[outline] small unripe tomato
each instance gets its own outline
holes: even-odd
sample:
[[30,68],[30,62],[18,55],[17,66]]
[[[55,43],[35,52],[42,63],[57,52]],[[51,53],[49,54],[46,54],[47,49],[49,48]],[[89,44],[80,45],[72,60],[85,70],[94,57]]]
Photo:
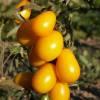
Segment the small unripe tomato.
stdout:
[[[29,8],[25,8],[23,7],[30,4],[30,1],[28,0],[22,0],[16,5],[16,9],[18,10],[19,17],[20,16],[24,18],[24,20],[28,20],[31,14],[31,9]],[[16,19],[16,22],[19,23],[20,23],[20,20]]]
[[55,67],[58,79],[62,82],[65,82],[71,84],[75,82],[77,79],[78,81],[78,79],[80,75],[80,67],[72,51],[71,50],[66,48],[67,49],[63,49],[63,50],[58,58],[57,57],[56,68]]
[[70,100],[70,90],[68,85],[64,83],[61,83],[57,82],[56,84],[50,92],[49,96],[50,98],[50,100]]
[[35,73],[32,79],[32,85],[34,90],[39,93],[46,93],[50,91],[54,86],[56,82],[56,78],[54,70],[53,66],[54,68],[55,66],[54,65],[50,63],[45,63],[47,64],[42,65],[39,70]]
[[15,77],[14,82],[18,85],[24,87],[26,89],[31,89],[32,87],[31,82],[32,84],[32,81],[33,73],[29,72],[20,72],[22,73],[18,73]]
[[38,39],[36,44],[35,45],[35,51],[38,57],[46,61],[51,61],[55,59],[55,58],[59,56],[63,48],[63,38],[60,32],[56,31],[53,31],[51,34],[45,37],[42,37]]
[[34,50],[34,46],[29,53],[29,58],[28,56],[30,64],[34,67],[39,67],[47,62],[39,58],[36,54]]
[[39,99],[42,100],[49,100],[49,96],[46,94],[45,95],[41,95],[43,96]]
[[34,44],[37,39],[37,37],[32,35],[32,37],[30,33],[31,33],[30,26],[30,25],[29,21],[26,22],[21,24],[21,25],[17,32],[17,41],[23,45],[26,46],[30,47],[34,45]]
[[32,19],[31,20],[31,25],[32,23],[31,27],[33,32],[36,36],[46,36],[52,32],[54,28],[56,21],[56,16],[54,12],[52,11],[46,11],[44,12]]

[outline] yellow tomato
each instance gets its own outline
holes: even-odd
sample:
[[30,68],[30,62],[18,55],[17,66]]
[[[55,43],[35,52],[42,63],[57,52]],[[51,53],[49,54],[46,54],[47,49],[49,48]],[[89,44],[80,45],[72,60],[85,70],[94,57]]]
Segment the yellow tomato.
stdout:
[[30,23],[28,22],[24,22],[26,23],[23,23],[20,27],[17,32],[17,41],[23,45],[30,47],[30,46],[34,45],[34,44],[37,39],[37,37],[32,35],[31,37]]
[[60,81],[69,83],[70,84],[74,83],[79,77],[80,75],[80,67],[72,51],[71,50],[66,48],[65,50],[64,48],[60,55],[57,59],[56,66],[56,70],[57,76]]
[[31,89],[32,87],[31,82],[32,84],[32,81],[33,73],[29,72],[22,72],[18,74],[17,74],[14,80],[14,81],[16,84],[21,86],[27,89]]
[[34,90],[39,93],[46,93],[50,91],[52,89],[56,82],[56,78],[54,70],[53,66],[54,68],[55,66],[54,65],[50,63],[45,63],[47,64],[42,65],[38,71],[34,74],[32,81],[32,85]]
[[52,61],[53,60],[60,55],[61,52],[63,47],[63,38],[61,34],[62,33],[60,33],[57,31],[53,31],[51,34],[45,37],[42,37],[38,39],[36,44],[35,45],[35,51],[38,57],[46,61]]
[[[29,0],[21,0],[16,6],[17,11],[19,8],[18,14],[22,16],[20,17],[22,17],[26,20],[29,19],[29,18],[31,14],[31,9],[29,8],[25,8],[23,7],[30,4]],[[19,19],[18,21],[17,19],[16,22],[20,23]]]
[[25,20],[29,19],[31,12],[31,10],[29,9],[25,9],[19,12],[19,13]]
[[31,26],[33,33],[37,36],[46,36],[52,32],[54,28],[56,21],[56,16],[54,12],[52,11],[47,11],[45,12],[44,12],[32,19],[31,22],[32,26]]
[[38,57],[37,56],[35,53],[34,48],[35,47],[33,47],[30,52],[29,55],[29,60],[30,64],[34,67],[39,67],[45,63],[46,63],[46,62]]
[[70,100],[70,90],[67,84],[57,82],[56,84],[50,92],[49,97],[50,95],[50,100]]

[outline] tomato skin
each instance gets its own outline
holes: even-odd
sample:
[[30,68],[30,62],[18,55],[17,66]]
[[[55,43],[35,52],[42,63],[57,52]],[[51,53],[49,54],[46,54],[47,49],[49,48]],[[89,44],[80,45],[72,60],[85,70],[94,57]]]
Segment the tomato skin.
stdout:
[[37,39],[37,37],[32,35],[31,37],[30,23],[28,20],[27,22],[26,22],[22,24],[21,25],[17,32],[17,41],[23,45],[26,46],[30,47],[34,45],[34,44]]
[[22,73],[18,73],[15,77],[14,81],[16,84],[21,86],[27,89],[31,89],[32,87],[31,82],[32,84],[32,81],[33,73],[29,72],[20,72]]
[[[22,16],[25,20],[28,20],[31,14],[31,9],[30,8],[24,9],[23,7],[23,9],[18,11],[18,14]],[[20,8],[30,4],[29,0],[21,0],[16,6],[17,11],[18,9],[22,9]],[[21,23],[17,18],[16,21],[17,23]]]
[[28,56],[30,64],[34,67],[39,67],[44,64],[46,63],[46,62],[38,57],[37,56],[34,50],[34,46],[29,53],[29,58]]
[[32,81],[32,85],[34,90],[39,93],[46,93],[50,91],[52,89],[56,82],[56,78],[54,70],[53,66],[54,68],[55,66],[54,65],[50,63],[45,63],[47,64],[42,65],[38,71],[34,74]]
[[55,58],[59,56],[63,48],[63,38],[60,32],[56,31],[53,31],[51,34],[45,37],[40,38],[38,39],[36,44],[35,47],[35,51],[38,57],[46,61],[51,61],[55,59]]
[[41,37],[42,36],[46,36],[50,34],[53,30],[56,22],[56,16],[54,12],[52,11],[46,11],[44,12],[32,19],[31,20],[31,26],[33,27],[31,27],[34,34],[37,36]]
[[77,79],[78,81],[78,79],[80,75],[80,67],[72,51],[71,50],[66,48],[67,49],[63,49],[63,50],[58,58],[57,59],[56,66],[55,70],[56,68],[56,73],[58,78],[61,82],[65,82],[71,84],[75,82]]
[[68,85],[64,83],[57,82],[56,84],[50,92],[49,96],[50,98],[50,100],[70,100],[70,90]]

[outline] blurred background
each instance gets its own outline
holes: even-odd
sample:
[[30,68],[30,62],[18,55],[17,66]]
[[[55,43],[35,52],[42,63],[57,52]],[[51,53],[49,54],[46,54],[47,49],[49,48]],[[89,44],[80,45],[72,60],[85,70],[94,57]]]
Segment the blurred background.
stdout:
[[[100,100],[100,0],[32,0],[32,5],[31,3],[30,7],[32,10],[31,18],[42,11],[47,10],[51,10],[55,11],[57,15],[57,19],[56,28],[57,29],[61,32],[64,38],[65,43],[65,47],[69,47],[72,48],[78,60],[81,67],[81,76],[79,80],[72,86],[71,87],[71,100]],[[30,65],[28,61],[27,52],[27,48],[19,44],[16,40],[16,33],[20,25],[15,22],[16,16],[17,16],[15,6],[20,0],[0,0],[0,100],[40,100],[40,95],[37,95],[32,91],[25,90],[18,86],[13,83],[13,79],[16,74],[23,71],[34,71]]]

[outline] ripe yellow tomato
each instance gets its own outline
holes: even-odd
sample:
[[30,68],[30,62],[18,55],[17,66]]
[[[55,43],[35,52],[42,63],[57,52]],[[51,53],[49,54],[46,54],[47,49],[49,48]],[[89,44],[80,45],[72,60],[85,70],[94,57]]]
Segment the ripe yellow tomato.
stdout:
[[33,33],[37,36],[46,36],[52,32],[54,28],[56,21],[56,16],[54,12],[52,11],[47,11],[45,12],[44,12],[32,19],[31,22],[32,26],[31,26]]
[[79,77],[80,75],[80,67],[72,51],[71,50],[66,48],[67,49],[63,49],[63,50],[58,58],[57,59],[56,66],[55,70],[56,69],[57,76],[60,81],[69,83],[70,84],[74,83]]
[[49,97],[50,95],[50,100],[70,100],[70,90],[68,85],[63,83],[57,82],[56,84],[50,92]]
[[46,93],[50,91],[54,86],[56,82],[56,78],[54,70],[53,66],[54,68],[55,66],[54,65],[50,63],[45,63],[47,64],[42,65],[38,71],[34,74],[32,81],[32,85],[34,90],[39,93]]
[[33,45],[34,45],[34,44],[37,39],[37,37],[32,35],[31,37],[30,23],[28,21],[24,23],[20,26],[20,27],[17,32],[17,41],[23,45],[30,47]]
[[14,80],[14,81],[16,84],[21,86],[27,89],[31,89],[32,87],[31,82],[32,84],[32,81],[33,73],[29,72],[22,72],[18,74],[17,74]]
[[51,34],[45,37],[42,37],[38,39],[36,44],[35,47],[35,51],[38,57],[46,61],[51,61],[55,59],[55,58],[59,56],[63,48],[63,38],[60,32],[56,31],[53,31]]
[[29,55],[29,60],[30,64],[34,67],[39,67],[45,63],[46,63],[46,62],[38,57],[37,56],[35,53],[34,48],[35,47],[33,47],[30,52]]
[[[24,6],[29,5],[30,4],[29,0],[22,0],[16,5],[16,8],[18,10],[18,14],[21,15],[26,20],[29,19],[30,15],[31,15],[31,9],[30,8],[24,8]],[[16,19],[16,22],[20,23],[20,21],[18,19]],[[19,10],[18,9],[19,9]]]

